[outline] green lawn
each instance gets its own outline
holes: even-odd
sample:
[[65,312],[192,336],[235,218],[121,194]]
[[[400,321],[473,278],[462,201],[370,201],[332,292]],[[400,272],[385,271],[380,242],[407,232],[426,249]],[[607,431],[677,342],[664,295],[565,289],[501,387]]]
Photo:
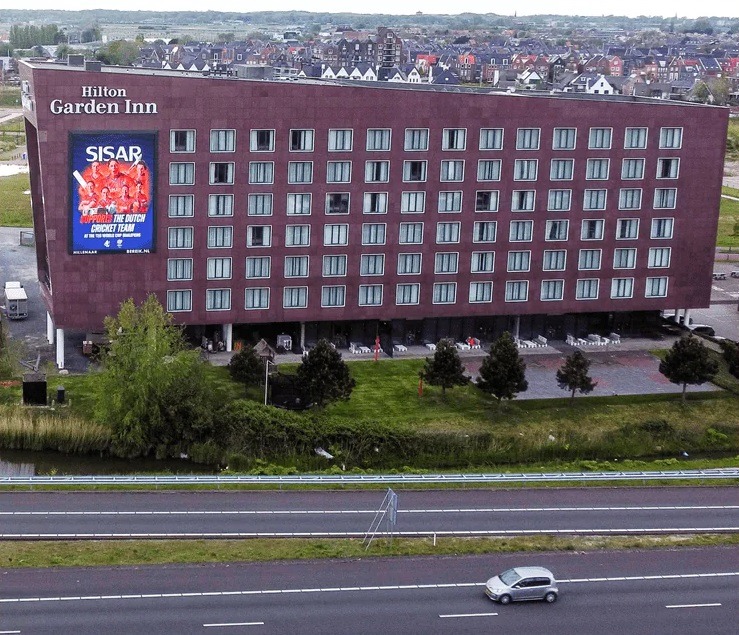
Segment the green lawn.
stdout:
[[25,173],[6,177],[0,177],[0,226],[17,227],[31,227],[33,222],[30,200],[30,195],[23,193],[30,189],[29,175]]
[[[717,246],[722,247],[739,247],[739,201],[723,198],[722,197],[721,201],[717,241]],[[729,190],[732,188],[723,188],[723,190]]]
[[17,108],[20,107],[20,87],[10,87],[4,86],[0,88],[0,106],[5,107]]

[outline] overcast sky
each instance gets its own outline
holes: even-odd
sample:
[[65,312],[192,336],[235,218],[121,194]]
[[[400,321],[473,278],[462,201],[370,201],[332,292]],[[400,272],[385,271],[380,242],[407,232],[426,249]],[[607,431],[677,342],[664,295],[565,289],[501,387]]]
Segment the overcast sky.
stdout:
[[[588,0],[571,0],[561,5],[547,0],[530,0],[518,9],[517,15],[550,14],[586,15],[673,16],[693,18],[700,16],[710,16],[739,17],[739,3],[735,0],[707,0],[700,2],[685,0],[675,0],[668,2],[646,3],[642,0],[622,0],[610,3],[608,7]],[[127,10],[191,11],[203,10],[205,3],[201,0],[160,0],[154,4],[149,0],[128,0],[124,3],[107,0],[26,0],[12,8],[37,9],[58,9],[75,10],[101,8]],[[472,13],[494,12],[503,15],[513,15],[509,3],[493,3],[489,1],[473,0],[461,4],[459,10],[450,6],[447,0],[428,0],[406,3],[395,0],[376,0],[365,8],[368,13],[411,14],[419,10],[427,14]],[[315,0],[311,3],[295,0],[284,0],[268,7],[246,3],[242,0],[221,0],[215,5],[207,8],[221,11],[246,12],[250,10],[264,10],[268,8],[281,11],[294,10],[321,12],[358,11],[357,4],[344,0]]]

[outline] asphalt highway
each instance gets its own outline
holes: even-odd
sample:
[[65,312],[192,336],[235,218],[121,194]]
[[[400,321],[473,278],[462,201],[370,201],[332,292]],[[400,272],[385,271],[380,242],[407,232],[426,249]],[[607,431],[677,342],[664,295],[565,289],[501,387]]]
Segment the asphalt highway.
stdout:
[[[327,634],[388,635],[511,633],[545,633],[549,635],[693,635],[736,635],[739,614],[739,547],[705,549],[549,554],[513,554],[467,557],[372,559],[218,565],[34,570],[0,570],[0,633],[35,634],[188,634],[323,635]],[[482,595],[485,579],[509,567],[536,564],[550,567],[560,581],[560,598],[555,604],[533,603],[499,606]]]
[[[377,516],[385,492],[373,491],[125,492],[20,492],[0,493],[0,539],[167,537],[339,536],[363,536]],[[458,534],[493,535],[551,533],[600,533],[607,534],[739,531],[739,489],[728,487],[705,487],[643,488],[571,488],[507,490],[481,489],[398,492],[398,512],[394,533],[407,535]],[[379,525],[382,532],[390,529],[386,520]]]

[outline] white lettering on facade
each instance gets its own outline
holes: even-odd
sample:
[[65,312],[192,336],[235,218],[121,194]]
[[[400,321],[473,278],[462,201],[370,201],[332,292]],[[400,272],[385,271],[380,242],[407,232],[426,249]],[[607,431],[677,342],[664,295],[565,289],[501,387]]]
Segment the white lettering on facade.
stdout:
[[[147,115],[158,114],[157,104],[153,102],[136,102],[128,99],[126,89],[116,88],[110,88],[103,86],[81,86],[81,95],[88,101],[68,102],[61,99],[55,99],[50,102],[50,110],[53,115],[68,114],[97,114],[101,115],[122,114]],[[102,99],[122,99],[122,101],[99,101]]]
[[82,97],[87,98],[97,98],[101,97],[112,98],[123,98],[127,97],[126,89],[111,88],[104,86],[82,86]]

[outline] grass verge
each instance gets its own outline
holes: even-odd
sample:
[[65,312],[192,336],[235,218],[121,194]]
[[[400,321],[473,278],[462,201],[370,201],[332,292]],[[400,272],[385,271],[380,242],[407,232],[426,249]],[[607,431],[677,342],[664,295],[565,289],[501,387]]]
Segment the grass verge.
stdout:
[[13,227],[29,227],[33,225],[30,195],[23,193],[30,189],[29,175],[25,173],[0,178],[0,226]]
[[[721,198],[720,211],[718,227],[717,246],[722,247],[739,247],[739,201],[723,198]],[[723,188],[724,191],[732,188]]]

